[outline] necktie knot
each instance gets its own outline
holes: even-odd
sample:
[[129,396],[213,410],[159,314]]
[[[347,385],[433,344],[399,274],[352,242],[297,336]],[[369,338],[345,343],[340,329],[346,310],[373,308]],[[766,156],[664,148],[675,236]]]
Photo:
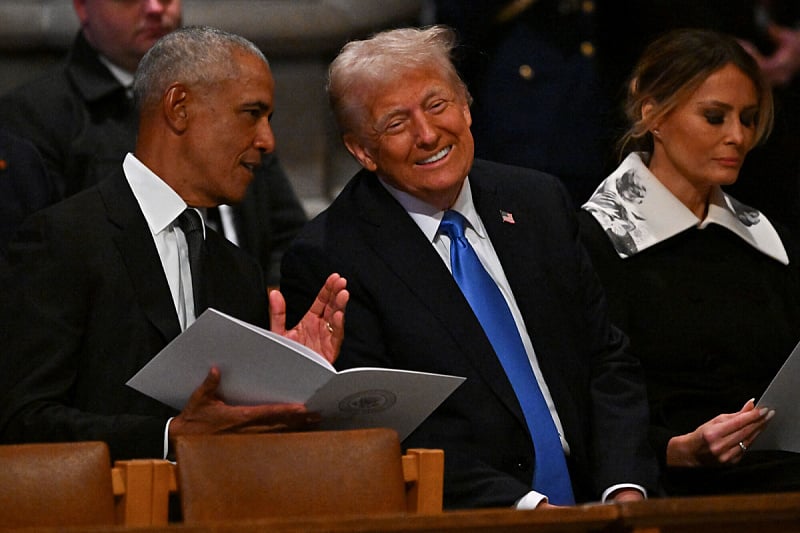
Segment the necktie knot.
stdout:
[[203,228],[203,223],[199,213],[194,209],[188,208],[179,215],[177,221],[178,225],[187,236],[191,233],[199,231],[202,232]]
[[465,233],[466,220],[459,212],[452,210],[447,210],[440,224],[440,231],[448,236],[452,242],[456,242],[463,247],[467,243]]

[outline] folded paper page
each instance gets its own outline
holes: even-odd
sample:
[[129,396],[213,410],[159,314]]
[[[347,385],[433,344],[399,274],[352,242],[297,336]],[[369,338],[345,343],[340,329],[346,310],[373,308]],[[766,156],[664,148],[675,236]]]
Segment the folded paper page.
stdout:
[[304,403],[311,410],[322,414],[320,429],[342,429],[376,427],[393,427],[403,440],[465,380],[461,377],[384,368],[358,368],[338,371],[321,356],[301,344],[209,308],[191,326],[168,345],[128,381],[127,385],[176,409],[181,410],[193,391],[202,383],[211,367],[217,367],[222,375],[218,393],[224,401],[233,405],[253,405],[267,403]]

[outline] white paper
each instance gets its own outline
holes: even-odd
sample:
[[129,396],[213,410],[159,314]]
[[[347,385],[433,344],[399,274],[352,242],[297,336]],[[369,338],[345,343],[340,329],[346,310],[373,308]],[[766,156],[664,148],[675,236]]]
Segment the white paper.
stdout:
[[780,450],[800,453],[800,396],[798,392],[798,382],[800,382],[800,343],[798,343],[757,403],[757,408],[766,407],[775,410],[775,415],[768,423],[764,430],[749,447],[749,449]]
[[209,308],[189,328],[170,343],[128,381],[127,385],[181,411],[194,390],[204,381],[212,365],[220,369],[221,381],[218,393],[225,402],[232,405],[254,405],[268,403],[305,403],[310,410],[323,414],[319,429],[341,429],[375,427],[390,427],[395,429],[402,440],[412,431],[466,379],[460,377],[392,369],[374,368],[349,369],[338,373],[322,356],[300,344]]

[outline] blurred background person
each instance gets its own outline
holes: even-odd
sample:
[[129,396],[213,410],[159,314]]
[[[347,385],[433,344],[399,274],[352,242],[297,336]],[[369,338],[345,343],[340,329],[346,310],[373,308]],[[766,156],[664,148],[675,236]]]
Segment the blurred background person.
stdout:
[[[595,189],[600,175],[611,169],[609,158],[614,139],[612,133],[613,82],[617,77],[603,74],[598,52],[608,48],[597,45],[599,17],[594,0],[581,2],[557,0],[522,1],[472,0],[435,0],[434,19],[457,30],[462,46],[456,55],[458,66],[474,98],[472,131],[476,141],[476,157],[542,170],[561,178],[577,206]],[[608,35],[605,40],[620,38]]]
[[645,2],[632,0],[431,0],[430,19],[456,27],[463,45],[459,64],[475,100],[473,107],[474,131],[479,156],[544,170],[559,176],[572,194],[577,206],[584,202],[600,180],[617,166],[613,145],[627,128],[619,103],[625,96],[625,80],[648,42],[661,33],[680,27],[700,27],[728,33],[739,38],[758,61],[775,92],[776,112],[775,128],[769,140],[755,149],[742,169],[739,180],[729,189],[743,201],[760,207],[798,233],[800,228],[800,80],[797,75],[800,68],[800,3],[791,0],[652,0]]
[[722,187],[735,183],[748,152],[768,135],[773,119],[771,91],[754,58],[729,36],[706,30],[677,30],[654,41],[643,54],[632,75],[626,106],[631,126],[620,142],[627,156],[585,204],[579,215],[582,236],[606,291],[614,323],[629,335],[632,353],[640,358],[646,379],[651,414],[650,439],[664,467],[664,489],[671,495],[714,493],[800,490],[800,455],[777,451],[746,451],[772,416],[768,409],[755,409],[753,400],[762,394],[800,338],[800,252],[785,227],[723,192]]
[[55,201],[55,190],[39,153],[30,142],[0,129],[0,258],[4,257],[6,245],[26,216]]

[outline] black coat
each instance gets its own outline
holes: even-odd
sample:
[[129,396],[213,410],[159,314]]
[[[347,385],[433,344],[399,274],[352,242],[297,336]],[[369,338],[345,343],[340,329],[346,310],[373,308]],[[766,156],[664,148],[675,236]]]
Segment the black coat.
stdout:
[[[694,431],[701,424],[721,414],[738,412],[749,398],[758,399],[800,339],[800,254],[785,232],[780,231],[791,263],[786,266],[754,249],[730,231],[712,223],[704,229],[691,228],[626,259],[619,258],[605,232],[590,213],[581,210],[579,218],[582,237],[606,291],[613,322],[630,337],[630,353],[640,359],[645,376],[651,414],[650,440],[662,463],[666,462],[666,448],[670,438]],[[665,488],[675,494],[726,493],[800,489],[800,455],[749,451],[743,462],[728,468],[666,469]]]
[[[176,411],[126,386],[125,382],[181,331],[166,277],[148,225],[120,169],[115,177],[31,216],[9,246],[9,265],[0,271],[0,344],[4,352],[0,364],[0,439],[5,442],[100,440],[107,442],[113,459],[163,457],[165,423]],[[207,233],[208,261],[204,267],[208,305],[264,328],[268,325],[267,297],[258,263],[211,229]]]
[[6,244],[26,216],[54,202],[56,196],[54,187],[41,157],[35,147],[28,141],[0,129],[0,257],[4,256]]

